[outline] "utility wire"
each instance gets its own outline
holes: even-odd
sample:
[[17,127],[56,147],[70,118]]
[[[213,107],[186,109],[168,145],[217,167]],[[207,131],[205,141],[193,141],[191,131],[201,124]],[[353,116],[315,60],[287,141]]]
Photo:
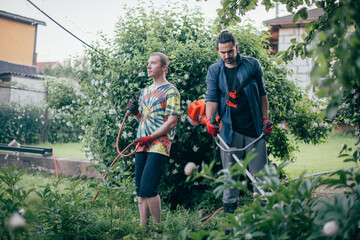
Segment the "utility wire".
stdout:
[[29,0],[26,1],[28,2],[32,5],[47,17],[56,24],[68,33],[74,37],[88,47],[101,54],[105,56],[105,54],[94,48],[90,45],[86,43],[86,42],[82,40],[74,34],[68,30],[47,14],[43,11],[37,6],[32,2]]

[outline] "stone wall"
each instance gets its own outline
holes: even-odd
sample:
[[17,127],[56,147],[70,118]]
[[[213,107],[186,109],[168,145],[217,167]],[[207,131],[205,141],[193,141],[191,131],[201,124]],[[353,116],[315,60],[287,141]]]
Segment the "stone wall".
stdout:
[[38,78],[33,78],[21,76],[13,76],[11,81],[14,85],[11,87],[10,98],[10,102],[14,102],[18,103],[23,106],[28,105],[37,106],[39,107],[45,105],[45,98],[44,79]]
[[[38,154],[29,154],[14,152],[0,151],[0,168],[8,168],[13,166],[17,166],[24,169],[29,170],[46,171],[44,172],[56,173],[55,163],[53,157],[44,157]],[[61,157],[56,157],[57,166],[59,175],[70,176],[76,176],[97,177],[95,178],[101,177],[94,167],[87,167],[92,164],[87,160],[81,159],[73,159]]]

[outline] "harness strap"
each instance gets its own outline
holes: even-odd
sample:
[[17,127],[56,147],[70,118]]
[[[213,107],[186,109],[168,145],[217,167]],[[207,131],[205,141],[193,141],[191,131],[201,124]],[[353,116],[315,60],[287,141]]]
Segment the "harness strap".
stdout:
[[[223,91],[219,88],[218,89],[220,95],[226,99],[226,103],[231,107],[232,107],[236,108],[239,101],[239,96],[241,91],[250,83],[252,79],[250,78],[248,78],[240,87],[238,91],[237,92],[235,88],[233,91],[229,91],[229,93],[228,94]],[[234,81],[233,81],[233,87],[235,87]],[[235,75],[236,77],[236,74]]]

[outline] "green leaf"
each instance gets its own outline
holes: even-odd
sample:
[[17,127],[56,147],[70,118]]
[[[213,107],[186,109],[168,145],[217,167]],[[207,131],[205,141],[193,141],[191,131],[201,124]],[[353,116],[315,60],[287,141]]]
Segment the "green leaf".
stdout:
[[300,12],[299,11],[294,15],[293,20],[294,25],[298,20],[300,16]]
[[313,21],[311,22],[310,22],[305,25],[305,32],[308,34],[312,31],[314,27],[314,23],[316,22]]
[[356,162],[353,158],[349,158],[344,160],[342,161],[344,162]]
[[327,40],[327,36],[325,32],[324,31],[320,31],[319,34],[319,38],[321,42],[325,42]]
[[264,4],[266,11],[270,11],[268,10],[274,7],[274,3],[273,5],[272,1],[268,0],[263,0],[262,3],[263,6]]
[[301,39],[304,40],[306,36],[306,33],[304,33],[301,35]]
[[303,8],[299,10],[300,16],[303,20],[306,20],[308,17],[308,12],[306,7]]
[[291,43],[295,45],[296,43],[297,45],[297,39],[296,38],[292,38],[290,41]]

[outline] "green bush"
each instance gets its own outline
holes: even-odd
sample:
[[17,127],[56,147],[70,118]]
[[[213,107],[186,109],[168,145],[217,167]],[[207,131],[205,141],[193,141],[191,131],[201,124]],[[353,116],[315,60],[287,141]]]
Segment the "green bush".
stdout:
[[28,204],[28,196],[35,189],[27,189],[17,186],[22,176],[25,172],[14,167],[8,169],[0,169],[0,217],[0,239],[24,239],[29,238],[29,234],[25,224],[27,220],[31,219],[31,215],[26,211]]
[[[188,235],[192,240],[209,239],[318,239],[359,239],[360,233],[359,221],[360,217],[360,178],[359,169],[352,171],[347,171],[341,170],[336,172],[329,179],[321,177],[310,179],[302,177],[284,183],[279,177],[279,170],[272,165],[265,167],[263,175],[264,182],[260,183],[262,188],[267,192],[265,196],[258,196],[251,204],[245,205],[240,208],[233,214],[227,214],[223,219],[221,225],[229,229],[229,234],[225,235],[224,231],[206,231],[198,233],[189,233]],[[221,194],[223,190],[229,187],[235,187],[246,191],[246,184],[239,182],[235,182],[231,181],[231,176],[237,172],[244,173],[244,168],[239,168],[237,164],[229,173],[224,171],[217,177],[212,175],[207,166],[203,166],[203,170],[194,178],[201,177],[206,177],[222,184],[217,189],[217,194]],[[345,193],[335,194],[333,198],[327,197],[314,197],[314,190],[323,183],[329,186],[342,187],[346,188]]]
[[29,144],[39,142],[41,138],[42,131],[44,127],[44,116],[45,112],[44,109],[29,106],[27,107],[22,107],[19,105],[14,103],[8,104],[0,105],[0,121],[3,125],[0,129],[0,142],[5,143],[10,143],[14,138],[18,142],[22,144]]
[[[213,152],[208,150],[212,145],[212,139],[203,126],[193,127],[186,121],[189,103],[206,97],[206,86],[205,79],[208,67],[220,58],[214,50],[214,43],[218,32],[213,31],[211,23],[206,22],[199,10],[191,10],[185,5],[171,3],[168,9],[157,9],[151,6],[142,6],[126,9],[126,15],[117,22],[115,39],[104,39],[105,47],[98,50],[104,54],[89,50],[90,71],[79,71],[78,75],[84,88],[85,103],[83,115],[84,143],[91,159],[108,164],[117,156],[115,148],[116,137],[125,112],[125,106],[131,96],[131,90],[138,94],[140,90],[153,82],[146,75],[147,61],[150,53],[157,51],[163,52],[169,56],[171,73],[167,79],[177,87],[181,95],[181,115],[178,122],[176,138],[172,147],[171,157],[160,189],[163,199],[172,203],[174,208],[177,204],[193,206],[209,200],[204,197],[210,196],[212,188],[201,179],[194,185],[190,186],[185,183],[184,165],[191,160],[197,164],[213,160]],[[270,100],[270,117],[276,126],[268,139],[270,153],[276,158],[289,160],[293,158],[292,152],[297,148],[288,138],[289,133],[293,133],[297,141],[304,141],[308,143],[319,143],[327,134],[331,126],[323,123],[318,108],[319,104],[310,100],[306,94],[288,79],[288,72],[285,67],[277,65],[266,49],[266,34],[257,30],[250,25],[229,28],[239,40],[240,53],[258,58],[264,69],[264,76]],[[123,130],[119,145],[122,150],[135,138],[137,123],[131,116]],[[132,167],[132,158],[124,160]],[[289,131],[284,126],[284,122],[288,125]]]
[[82,133],[81,128],[74,119],[74,115],[70,113],[65,112],[61,111],[51,110],[50,109],[49,114],[48,130],[47,137],[47,141],[51,143],[58,143],[77,142],[79,141],[79,137]]
[[[355,146],[360,144],[360,96],[359,91],[360,93],[360,87],[356,86],[354,86],[354,88],[350,90],[346,91],[344,91],[343,103],[339,108],[337,120],[341,123],[348,124],[356,127],[355,133],[356,139]],[[360,146],[358,146],[357,151],[358,153],[358,157],[360,157]]]
[[[31,106],[21,106],[14,103],[8,104],[0,105],[0,122],[4,123],[0,130],[0,142],[5,143],[9,143],[14,139],[21,144],[30,144],[39,143],[43,138],[45,123],[45,110],[42,108]],[[75,142],[79,141],[79,131],[72,132],[75,130],[80,130],[80,127],[74,119],[73,115],[67,112],[61,111],[50,110],[48,116],[48,129],[52,129],[56,131],[47,131],[47,138],[50,143],[61,142]]]
[[84,186],[79,188],[76,182],[69,188],[61,192],[58,186],[60,182],[53,184],[47,184],[42,190],[37,192],[41,202],[42,203],[38,205],[36,223],[37,233],[38,237],[56,239],[90,239],[93,237],[92,232],[93,222],[94,216],[92,216],[93,212],[90,211],[90,198],[89,193],[86,195]]

